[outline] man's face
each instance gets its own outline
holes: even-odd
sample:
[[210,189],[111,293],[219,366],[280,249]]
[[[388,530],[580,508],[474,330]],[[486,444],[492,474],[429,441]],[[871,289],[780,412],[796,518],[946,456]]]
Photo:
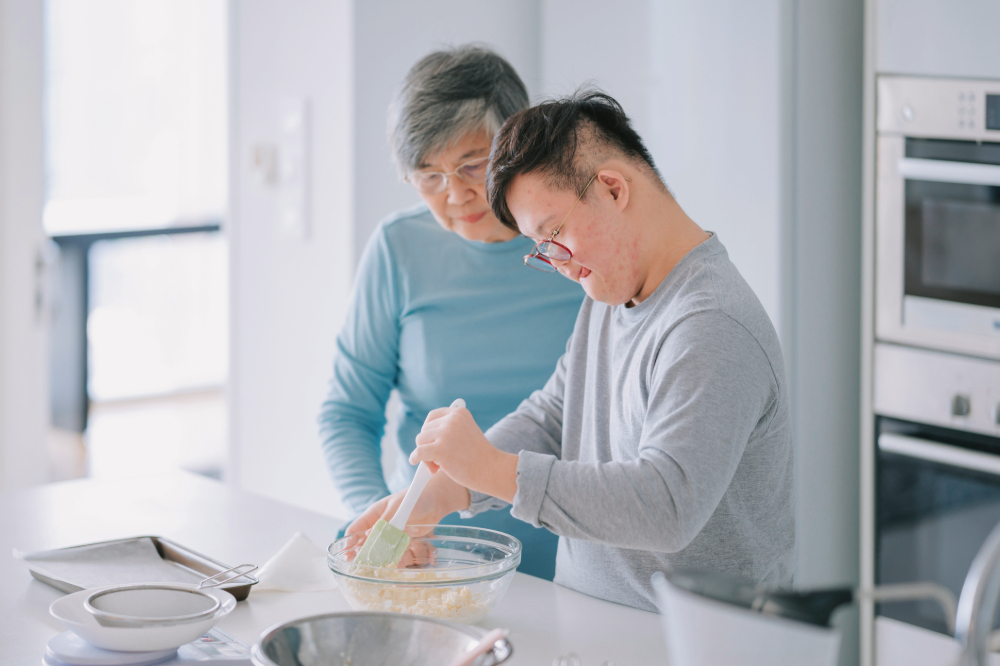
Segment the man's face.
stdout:
[[588,295],[597,301],[613,305],[625,304],[640,292],[642,281],[639,266],[639,240],[616,205],[607,185],[600,176],[596,178],[579,204],[573,207],[577,194],[570,190],[553,190],[541,175],[529,173],[516,176],[507,191],[507,205],[522,234],[537,241],[549,239],[553,231],[566,219],[554,240],[570,250],[572,257],[566,261],[551,261],[562,275],[580,283]]

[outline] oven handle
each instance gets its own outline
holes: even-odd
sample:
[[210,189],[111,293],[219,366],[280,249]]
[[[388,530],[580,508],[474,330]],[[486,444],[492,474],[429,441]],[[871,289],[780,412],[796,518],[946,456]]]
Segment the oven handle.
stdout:
[[879,435],[878,446],[881,451],[920,459],[966,469],[1000,476],[1000,456],[970,450],[923,439],[888,433]]
[[1000,165],[985,164],[913,158],[901,158],[898,163],[898,170],[904,179],[980,185],[1000,186]]

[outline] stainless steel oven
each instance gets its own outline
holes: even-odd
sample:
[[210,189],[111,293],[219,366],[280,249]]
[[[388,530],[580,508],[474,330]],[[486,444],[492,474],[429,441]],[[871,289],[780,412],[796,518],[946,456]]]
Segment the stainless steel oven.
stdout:
[[[876,585],[930,580],[947,587],[958,597],[972,561],[993,527],[1000,521],[1000,439],[900,420],[879,418],[876,475]],[[879,604],[876,614],[947,635],[945,618],[939,604],[932,601]]]
[[1000,82],[989,81],[882,76],[878,81],[877,122],[876,247],[876,337],[881,340],[1000,360]]
[[[992,528],[1000,521],[1000,362],[991,360],[877,341],[874,348],[873,392],[876,417],[875,506],[875,584],[928,581],[946,586],[958,597],[970,564]],[[944,617],[939,607],[931,601],[878,605],[876,615],[934,631],[945,633]],[[890,640],[893,625],[876,621],[876,640]]]

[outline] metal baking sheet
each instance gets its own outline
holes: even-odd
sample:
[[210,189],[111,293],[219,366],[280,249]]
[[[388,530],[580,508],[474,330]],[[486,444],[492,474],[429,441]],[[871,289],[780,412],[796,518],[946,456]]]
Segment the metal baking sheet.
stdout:
[[[109,550],[146,539],[151,541],[162,560],[202,578],[220,573],[230,568],[230,566],[196,552],[168,539],[157,536],[140,536],[126,539],[114,540],[64,548],[45,552],[70,554],[74,551],[86,550],[99,552],[101,546],[107,546]],[[82,590],[84,586],[74,581],[56,577],[35,570],[30,559],[26,559],[31,575],[35,578],[62,591],[70,593]],[[238,602],[247,598],[253,585],[259,582],[257,578],[249,574],[245,574],[234,580],[219,587],[233,595]],[[44,563],[38,562],[39,568]],[[29,558],[31,553],[24,556]]]

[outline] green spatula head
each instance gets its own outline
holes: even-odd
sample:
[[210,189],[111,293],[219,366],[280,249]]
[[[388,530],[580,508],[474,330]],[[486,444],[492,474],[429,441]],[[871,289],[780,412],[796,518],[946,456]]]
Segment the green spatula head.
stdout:
[[[356,565],[376,567],[396,567],[401,560],[410,542],[410,537],[403,530],[420,496],[433,474],[425,462],[421,462],[418,466],[413,479],[401,503],[390,521],[379,519],[372,529],[354,561]],[[452,403],[451,408],[465,408],[464,400],[458,399]]]
[[357,565],[377,567],[396,567],[401,560],[410,542],[410,536],[403,531],[391,525],[383,519],[379,519],[374,526],[354,561]]

